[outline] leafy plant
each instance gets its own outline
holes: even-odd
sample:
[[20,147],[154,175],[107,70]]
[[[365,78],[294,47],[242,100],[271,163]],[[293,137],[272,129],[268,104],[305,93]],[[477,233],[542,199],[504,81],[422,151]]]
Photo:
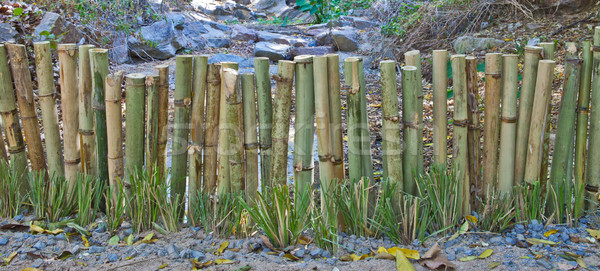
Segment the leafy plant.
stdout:
[[440,231],[444,232],[458,224],[462,217],[461,214],[462,199],[458,196],[459,194],[460,184],[454,169],[448,170],[444,167],[432,167],[430,171],[424,175],[418,175],[416,179],[419,195],[427,202],[430,207],[430,215],[432,219],[431,226],[431,231]]
[[488,191],[486,200],[480,200],[480,209],[478,212],[479,215],[477,223],[478,227],[483,230],[493,232],[501,232],[512,224],[513,224],[514,220],[518,215],[518,210],[515,206],[515,198],[507,195],[506,196],[500,195],[492,191]]
[[542,221],[544,217],[544,213],[546,206],[547,201],[544,195],[546,191],[545,190],[543,184],[542,186],[539,180],[531,184],[526,182],[516,187],[515,188],[514,195],[516,195],[516,205],[518,214],[517,218],[521,221],[527,221],[534,220]]
[[211,195],[198,191],[197,195],[193,197],[190,203],[190,213],[189,217],[190,221],[193,225],[202,225],[206,232],[213,232],[216,236],[223,237],[228,237],[232,235],[242,236],[247,234],[248,222],[248,214],[241,202],[242,193],[229,193],[218,195]]
[[97,212],[99,211],[102,199],[103,199],[104,183],[100,180],[92,177],[88,175],[80,175],[78,178],[77,187],[77,191],[78,215],[76,220],[78,224],[84,226],[89,224],[94,221]]
[[339,247],[337,229],[338,229],[337,220],[339,212],[335,204],[335,198],[329,190],[325,182],[321,182],[321,188],[320,192],[322,196],[322,208],[311,208],[311,215],[310,224],[314,234],[314,241],[317,246],[333,253],[337,251]]
[[47,177],[46,172],[43,171],[39,172],[31,172],[29,175],[29,182],[31,190],[30,197],[29,197],[34,210],[34,214],[39,218],[44,218],[51,222],[56,222],[65,217],[72,215],[76,208],[75,202],[77,195],[72,189],[70,183],[62,177],[54,175]]
[[142,231],[152,229],[152,222],[157,222],[160,206],[159,208],[158,201],[154,195],[159,186],[159,183],[165,183],[165,180],[158,180],[159,177],[158,170],[154,170],[143,169],[135,171],[135,172],[129,176],[131,196],[128,206],[127,212],[130,217],[133,229],[138,233]]
[[105,189],[104,198],[105,196],[106,211],[107,221],[106,222],[107,228],[110,233],[114,233],[122,222],[125,211],[129,208],[129,204],[122,181],[117,179],[116,181],[116,185],[110,185]]
[[340,0],[297,0],[296,5],[298,6],[300,11],[307,12],[315,17],[315,23],[320,23],[327,22],[340,16],[346,14],[340,7]]
[[23,195],[21,192],[21,183],[20,179],[14,169],[9,167],[5,161],[0,161],[0,217],[13,217],[19,214],[23,209],[24,211],[23,204],[26,202],[27,194]]
[[[155,189],[149,191],[149,195],[151,195],[154,199],[155,203],[158,208],[159,217],[165,229],[170,232],[175,232],[179,231],[180,214],[183,213],[185,200],[184,202],[182,195],[172,196],[174,195],[169,195],[169,191],[173,191],[172,187],[173,185],[172,183],[170,184],[165,181],[159,183]],[[155,174],[157,174],[158,170],[154,170]]]
[[584,195],[585,190],[583,186],[577,188],[572,180],[564,180],[556,185],[552,184],[550,187],[548,195],[548,215],[553,216],[557,223],[571,226],[574,221],[576,226],[579,218],[584,212],[582,211],[577,203],[581,201],[581,199]]
[[244,201],[240,201],[244,207],[248,212],[251,218],[258,226],[262,228],[266,235],[274,246],[281,248],[296,244],[302,232],[308,226],[310,210],[312,206],[311,190],[308,188],[301,192],[297,184],[294,190],[293,202],[287,186],[276,186],[268,193],[264,194],[259,192],[252,207]]
[[341,184],[332,187],[330,193],[334,198],[333,200],[335,207],[339,212],[343,222],[345,233],[352,234],[359,236],[373,236],[374,234],[368,210],[369,209],[368,202],[369,192],[370,188],[365,184],[365,180],[361,179],[359,180],[348,180]]

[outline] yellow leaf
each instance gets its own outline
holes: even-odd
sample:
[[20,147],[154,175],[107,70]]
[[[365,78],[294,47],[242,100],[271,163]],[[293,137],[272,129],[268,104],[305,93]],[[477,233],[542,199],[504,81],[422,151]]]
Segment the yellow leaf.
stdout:
[[214,261],[217,265],[226,264],[233,264],[234,262],[233,260],[223,259],[215,259],[215,261]]
[[169,264],[165,263],[161,265],[157,268],[160,269],[158,270],[166,268],[168,265]]
[[4,258],[5,263],[3,264],[8,265],[9,265],[13,259],[14,259],[17,254],[16,250],[15,252],[13,252],[6,258]]
[[463,234],[467,232],[469,228],[469,222],[467,221],[465,221],[459,230],[454,235],[453,234],[449,240],[453,240],[459,237],[459,235]]
[[585,269],[589,268],[588,267],[586,263],[584,262],[582,257],[578,257],[577,259],[576,257],[576,262],[577,262],[579,266]]
[[352,261],[352,258],[351,257],[347,255],[344,255],[339,258],[341,262],[342,261],[343,262]]
[[479,259],[483,259],[488,258],[491,254],[492,256],[493,250],[494,249],[486,249],[485,251],[481,253],[478,257]]
[[398,250],[397,250],[395,256],[396,254],[396,267],[398,271],[410,271],[415,270],[414,266],[412,265],[403,253],[402,251]]
[[532,259],[528,256],[521,256],[518,258],[523,259]]
[[597,239],[600,239],[600,230],[587,229],[588,233],[593,237]]
[[404,256],[410,259],[418,260],[420,259],[420,255],[418,251],[409,249],[396,247],[392,247],[387,250],[387,252],[393,255],[396,255],[396,253],[398,250],[402,252]]
[[533,245],[542,244],[544,244],[552,246],[557,244],[557,243],[552,241],[539,239],[533,238],[528,238],[525,240]]
[[298,261],[299,259],[299,258],[295,256],[290,253],[285,253],[283,257],[292,261]]
[[357,261],[367,259],[369,255],[368,254],[364,254],[360,256],[359,256],[355,254],[351,254],[350,257],[353,261]]
[[89,242],[86,237],[82,235],[81,237],[85,247],[89,247]]
[[469,256],[461,258],[458,260],[462,262],[470,261],[474,260],[478,258],[478,256]]
[[142,241],[148,241],[152,240],[153,235],[154,237],[154,232],[152,232],[150,233],[143,238]]
[[382,252],[377,254],[376,254],[374,258],[377,259],[378,259],[395,260],[395,256],[394,256],[391,254],[386,252]]
[[36,268],[30,267],[28,267],[21,270],[22,271],[41,271],[41,270]]
[[130,256],[126,257],[126,260],[129,260],[134,258],[136,256],[131,255],[133,256]]
[[83,262],[78,262],[76,263],[84,267],[87,267],[87,263]]
[[218,250],[216,251],[215,255],[221,255],[224,251],[229,245],[229,242],[228,241],[224,241],[220,246]]
[[488,267],[490,270],[495,268],[501,265],[501,263],[496,261],[495,262],[491,262]]
[[133,240],[134,238],[132,234],[130,234],[126,239],[127,245],[131,246],[132,244],[133,246]]
[[505,38],[507,39],[503,39],[508,42],[508,41],[512,41],[514,39]]
[[299,241],[299,243],[303,245],[307,245],[313,241],[303,236],[300,236]]
[[44,233],[44,229],[42,227],[35,225],[32,224],[30,227],[30,232],[35,233]]
[[468,215],[464,218],[466,218],[466,220],[474,224],[477,224],[478,220],[475,216],[469,215]]
[[387,254],[387,250],[383,247],[379,247],[377,251],[377,253],[381,253],[386,252]]
[[543,234],[545,237],[549,237],[549,236],[558,232],[558,230],[554,229],[550,229],[552,230],[549,230]]

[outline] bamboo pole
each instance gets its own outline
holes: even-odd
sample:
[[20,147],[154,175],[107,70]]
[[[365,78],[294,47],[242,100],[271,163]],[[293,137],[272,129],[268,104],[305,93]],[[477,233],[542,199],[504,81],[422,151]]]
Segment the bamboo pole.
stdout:
[[542,47],[528,46],[525,49],[523,77],[521,87],[517,126],[517,135],[515,161],[515,171],[514,184],[523,184],[525,171],[525,165],[527,154],[530,124],[535,91],[539,60],[541,59]]
[[169,65],[159,65],[154,67],[159,76],[158,89],[158,117],[157,128],[158,132],[157,145],[157,167],[159,178],[159,180],[164,180],[164,176],[166,176],[166,163],[167,149],[166,151],[168,134],[168,110],[169,88]]
[[518,55],[503,55],[503,62],[502,105],[501,128],[500,147],[498,173],[498,191],[504,195],[508,195],[512,192],[514,183],[514,162],[516,137],[517,104],[518,82]]
[[4,44],[0,44],[0,114],[2,118],[7,145],[7,149],[10,156],[10,166],[18,175],[17,177],[20,181],[20,190],[22,196],[29,192],[29,184],[27,180],[28,165],[27,156],[19,119],[17,112],[12,79],[7,59],[8,60]]
[[382,89],[383,128],[382,133],[383,140],[382,143],[384,158],[386,171],[383,177],[388,180],[390,184],[396,184],[396,192],[394,195],[394,201],[393,206],[398,206],[399,192],[403,190],[404,184],[403,180],[401,138],[399,125],[400,121],[396,75],[396,62],[392,60],[380,61]]
[[238,69],[238,63],[228,62],[222,62],[220,71],[221,77],[221,83],[219,93],[220,97],[219,120],[218,149],[218,159],[217,190],[218,194],[231,192],[230,166],[231,152],[229,152],[229,139],[228,135],[230,131],[236,129],[227,122],[228,111],[226,93],[226,86],[223,77],[223,69],[228,68],[236,70]]
[[19,111],[27,146],[28,154],[31,165],[33,171],[47,173],[46,161],[42,144],[38,118],[35,107],[35,103],[33,95],[33,88],[25,45],[5,43],[5,45],[10,61],[11,70],[19,106]]
[[402,154],[402,157],[404,192],[415,195],[417,192],[415,180],[415,173],[417,173],[418,161],[418,125],[419,120],[417,107],[418,96],[417,69],[413,66],[406,66],[402,68],[402,99],[403,117],[404,146]]
[[220,74],[220,67],[216,64],[209,64],[207,70],[207,82],[206,105],[206,129],[204,157],[203,188],[203,192],[207,194],[213,194],[216,187],[217,179],[217,148],[219,132],[219,119],[220,97],[220,87],[221,83]]
[[447,50],[434,50],[433,53],[433,110],[433,154],[434,164],[441,167],[445,168],[447,164],[447,87],[447,70],[448,54]]
[[[467,120],[468,116],[467,95],[466,83],[467,79],[466,72],[466,59],[465,55],[453,55],[451,58],[452,63],[453,77],[454,103],[454,118],[453,122],[454,126],[454,138],[453,159],[457,159],[455,163],[458,170],[458,174],[460,194],[459,196],[462,200],[462,213],[465,215],[470,213],[470,194],[468,160],[468,141],[467,137],[468,133]],[[501,72],[492,69],[491,72]]]
[[[244,156],[243,137],[243,120],[240,116],[243,109],[242,100],[242,91],[241,78],[236,70],[225,67],[222,71],[222,85],[224,86],[226,105],[226,114],[225,123],[226,127],[230,127],[226,134],[228,138],[226,150],[229,164],[229,191],[235,193],[244,191],[245,185],[244,163],[243,162]],[[239,127],[241,123],[242,128]]]
[[335,178],[341,181],[346,178],[344,160],[343,137],[342,114],[340,86],[339,55],[334,54],[327,55],[328,63],[328,78],[329,100],[329,104],[331,123],[332,149],[332,153],[334,161],[335,173]]
[[96,176],[97,174],[97,151],[95,130],[94,123],[94,114],[92,102],[93,90],[93,84],[89,52],[96,46],[92,45],[81,45],[79,48],[79,62],[78,66],[79,70],[78,74],[79,108],[78,112],[79,116],[79,137],[81,149],[81,158],[82,172],[87,175]]
[[469,178],[469,189],[471,201],[471,205],[474,209],[478,206],[477,193],[478,184],[481,182],[481,134],[480,123],[479,100],[478,86],[477,63],[477,57],[468,56],[466,59],[466,74],[467,78],[466,82],[468,114],[468,133],[467,137],[468,149],[468,162]]
[[485,70],[486,74],[485,79],[485,99],[484,130],[483,161],[482,163],[483,167],[482,186],[480,188],[479,195],[481,199],[487,199],[487,191],[495,191],[497,183],[498,151],[498,145],[500,122],[499,113],[500,115],[500,100],[502,84],[501,77],[502,63],[501,54],[497,53],[487,53],[485,61]]
[[193,92],[191,115],[191,126],[190,135],[191,133],[189,152],[189,194],[190,202],[194,202],[196,197],[202,186],[202,168],[203,164],[202,159],[202,155],[204,147],[204,111],[207,81],[208,63],[208,56],[194,56],[193,62],[193,71],[192,94]]
[[8,165],[9,164],[8,155],[7,157],[6,147],[5,143],[4,138],[2,135],[2,129],[3,131],[1,120],[0,122],[0,160],[4,162]]
[[270,73],[269,72],[269,59],[265,57],[256,57],[254,61],[256,84],[256,88],[258,107],[260,158],[260,167],[261,185],[264,187],[270,187],[271,177],[270,169],[271,171],[272,135],[272,121],[273,115]]
[[[594,49],[593,52],[593,62],[591,100],[591,106],[589,136],[587,159],[587,164],[585,168],[586,189],[585,198],[598,202],[598,194],[600,183],[600,167],[594,165],[595,162],[600,161],[600,110],[592,110],[595,108],[600,108],[600,50]],[[594,48],[598,48],[600,45],[600,27],[596,26],[594,29],[594,35],[593,40]],[[595,204],[587,204],[586,209],[594,208]]]
[[[542,154],[542,164],[540,170],[542,171],[540,172],[541,180],[545,183],[548,179],[550,148],[550,139],[552,114],[552,93],[548,98],[549,100],[547,104],[548,108],[547,112],[544,137],[543,143]],[[544,59],[551,60],[555,59],[554,58],[555,45],[552,41],[547,43],[542,43],[538,44],[543,48]]]
[[158,158],[158,94],[158,87],[160,79],[159,76],[146,76],[145,80],[147,97],[146,98],[146,114],[145,145],[146,152],[145,161],[146,169],[152,174]]
[[[575,166],[574,175],[577,192],[583,193],[585,186],[585,160],[587,145],[588,113],[589,111],[592,68],[593,61],[592,56],[592,47],[590,41],[582,41],[582,56],[583,60],[582,69],[581,80],[578,98],[576,132],[575,155],[574,153]],[[575,210],[583,210],[584,206],[584,197],[580,196],[576,204],[578,208]]]
[[549,113],[547,104],[549,101],[548,96],[551,95],[552,82],[555,62],[551,60],[542,60],[539,62],[538,69],[534,101],[532,111],[526,162],[524,180],[529,183],[531,183],[540,180],[540,170],[542,161],[542,147],[545,130],[545,123],[546,115]]
[[[185,199],[188,156],[187,152],[190,127],[190,110],[191,102],[192,80],[193,56],[189,55],[177,55],[176,60],[175,88],[174,97],[174,122],[171,181],[171,198],[174,199],[179,196],[181,200]],[[183,217],[183,209],[178,217]]]
[[[321,184],[327,187],[325,191],[331,191],[330,189],[336,174],[334,166],[334,160],[332,154],[333,148],[332,143],[330,105],[330,99],[328,85],[328,60],[327,56],[313,56],[314,80],[314,105],[316,118],[319,167],[319,176]],[[321,193],[321,211],[329,210],[325,204],[324,195]]]
[[581,70],[582,59],[578,57],[578,53],[577,44],[573,42],[566,42],[565,47],[567,52],[566,57],[565,77],[563,85],[563,90],[554,149],[552,160],[552,165],[550,175],[550,183],[556,187],[560,187],[559,184],[573,181],[571,176],[567,175],[569,171],[568,168],[572,168],[573,164],[568,163],[568,158],[573,151],[573,145],[575,133],[577,94],[580,88]]
[[287,162],[288,146],[290,122],[291,100],[295,68],[295,62],[291,61],[280,60],[278,64],[278,73],[274,77],[276,84],[275,94],[273,108],[272,148],[271,167],[271,185],[287,185]]
[[73,189],[77,180],[78,174],[81,170],[81,158],[78,131],[78,105],[77,64],[76,60],[77,56],[77,48],[75,44],[58,44],[58,51],[60,74],[62,115],[63,127],[64,160],[65,170],[65,177],[71,183],[70,187]]
[[258,145],[257,124],[256,101],[254,75],[253,73],[244,73],[241,75],[242,83],[243,119],[244,123],[244,143],[246,167],[246,196],[247,202],[251,203],[256,199],[257,195],[259,179],[258,156]]
[[105,97],[107,126],[107,152],[109,176],[109,184],[113,192],[112,196],[113,200],[117,200],[117,193],[119,186],[119,182],[124,178],[123,149],[122,120],[122,106],[121,83],[123,79],[123,71],[119,71],[113,74],[109,74],[105,79],[106,93]]
[[347,95],[347,102],[348,142],[348,156],[349,176],[350,180],[361,180],[365,175],[362,166],[362,161],[361,128],[361,124],[360,120],[362,116],[360,102],[360,85],[357,76],[353,77],[353,72],[358,70],[352,67],[357,65],[358,59],[354,58],[349,58],[344,61],[344,69],[345,81],[349,88]]
[[[64,177],[64,168],[61,138],[58,123],[58,114],[56,100],[56,92],[54,82],[51,49],[50,43],[46,41],[34,43],[34,47],[36,64],[36,70],[38,85],[38,93],[42,117],[45,139],[45,144],[48,161],[48,168],[50,176]],[[4,141],[0,139],[0,148],[4,149]]]
[[108,67],[108,49],[92,49],[89,51],[90,59],[91,73],[93,82],[92,87],[92,106],[94,111],[96,143],[96,152],[97,172],[99,180],[105,184],[108,180],[108,161],[107,154],[108,150],[107,141],[107,128],[105,102],[105,77],[109,74]]
[[313,171],[314,165],[314,133],[315,113],[313,61],[313,56],[304,55],[295,57],[296,66],[295,73],[296,71],[295,90],[296,94],[295,127],[293,160],[294,170],[294,179],[302,191],[313,184],[314,180],[314,175]]
[[405,53],[405,61],[407,66],[413,66],[417,68],[417,102],[417,109],[419,116],[419,126],[417,132],[419,136],[417,143],[417,152],[418,150],[417,159],[417,166],[418,174],[422,174],[424,169],[423,144],[423,99],[424,97],[422,81],[422,73],[420,51],[418,50],[414,50]]
[[144,139],[145,131],[144,127],[145,111],[145,82],[146,76],[138,73],[128,74],[125,77],[126,106],[125,151],[125,165],[126,183],[128,183],[131,176],[142,170],[144,163]]

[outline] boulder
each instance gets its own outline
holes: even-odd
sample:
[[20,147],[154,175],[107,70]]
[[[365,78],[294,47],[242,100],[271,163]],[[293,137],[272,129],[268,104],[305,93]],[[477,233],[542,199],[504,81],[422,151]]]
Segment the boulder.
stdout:
[[121,64],[126,62],[130,60],[129,53],[127,39],[126,35],[121,32],[116,32],[114,36],[112,45],[109,50],[109,56],[112,62],[117,64]]
[[57,39],[60,35],[60,43],[78,43],[84,36],[82,32],[73,24],[67,21],[60,15],[56,13],[52,12],[46,12],[42,18],[40,22],[33,31],[34,41],[42,41],[46,39],[46,36],[40,35],[46,31],[49,33],[54,34]]
[[207,46],[215,48],[225,48],[230,46],[231,39],[229,35],[224,32],[231,30],[230,27],[222,24],[211,22],[206,21],[202,21],[207,31],[206,33],[202,35],[207,41]]
[[259,42],[255,44],[254,53],[255,57],[266,57],[273,61],[277,61],[281,60],[290,59],[288,51],[290,48],[290,46],[286,45],[267,42]]
[[462,54],[468,53],[474,51],[479,51],[493,48],[502,46],[504,43],[504,41],[492,38],[481,38],[469,36],[463,36],[458,38],[454,41],[453,48],[457,53]]
[[253,41],[251,42],[257,41],[258,37],[258,35],[256,31],[252,29],[250,29],[242,25],[234,25],[231,29],[232,33],[231,34],[231,39],[233,40],[246,41]]
[[308,46],[310,42],[307,40],[301,38],[275,33],[268,32],[264,31],[259,31],[258,34],[258,41],[263,41],[273,43],[288,45],[298,47],[304,47]]
[[207,45],[207,40],[202,35],[209,32],[205,27],[203,22],[190,22],[182,24],[180,30],[175,29],[175,39],[174,41],[176,49],[185,48],[193,50],[200,50],[204,49]]
[[353,51],[357,50],[359,46],[358,39],[358,34],[354,28],[346,27],[339,29],[335,29],[331,31],[331,38],[334,45],[341,51]]
[[16,41],[17,31],[8,23],[0,23],[0,42],[2,43],[6,42],[11,43],[16,43]]
[[253,67],[253,60],[244,58],[240,56],[227,54],[217,54],[209,58],[208,62],[209,64],[223,62],[234,62],[238,63],[239,67],[242,68],[246,68]]
[[260,0],[254,5],[255,9],[260,10],[265,10],[282,4],[284,5],[286,4],[286,0]]
[[289,50],[289,53],[292,59],[296,56],[301,55],[324,55],[334,53],[335,51],[333,46],[318,46],[316,47],[294,47]]
[[128,39],[128,45],[131,53],[134,57],[145,58],[152,58],[161,60],[170,58],[175,55],[177,50],[176,46],[182,45],[177,42],[174,42],[175,33],[174,33],[171,22],[159,21],[148,26],[142,27],[137,33],[139,37],[130,36]]

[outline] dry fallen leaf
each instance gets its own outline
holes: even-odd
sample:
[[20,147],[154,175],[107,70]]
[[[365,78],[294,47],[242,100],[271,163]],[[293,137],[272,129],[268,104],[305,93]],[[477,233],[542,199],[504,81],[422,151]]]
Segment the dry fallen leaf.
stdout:
[[558,230],[554,229],[550,229],[552,230],[549,230],[546,232],[544,234],[545,237],[548,237],[553,234],[558,233]]
[[422,265],[428,268],[435,270],[455,270],[455,265],[446,258],[442,253],[438,243],[437,243],[429,249],[421,258],[418,262]]
[[600,239],[600,230],[587,229],[587,230],[590,235],[591,236],[597,239]]
[[218,250],[215,253],[215,255],[221,255],[224,251],[229,245],[229,242],[228,241],[224,241],[220,246]]
[[412,265],[403,253],[402,251],[398,250],[396,252],[396,267],[398,271],[410,271],[415,270],[414,266]]
[[557,243],[552,241],[540,239],[532,238],[527,238],[526,241],[533,245],[542,244],[544,244],[552,246],[557,244]]
[[491,254],[492,256],[493,250],[491,249],[486,249],[485,251],[481,253],[478,257],[479,259],[483,259],[488,258]]
[[261,235],[259,236],[263,243],[264,243],[266,247],[274,251],[276,250],[270,241],[267,236]]

